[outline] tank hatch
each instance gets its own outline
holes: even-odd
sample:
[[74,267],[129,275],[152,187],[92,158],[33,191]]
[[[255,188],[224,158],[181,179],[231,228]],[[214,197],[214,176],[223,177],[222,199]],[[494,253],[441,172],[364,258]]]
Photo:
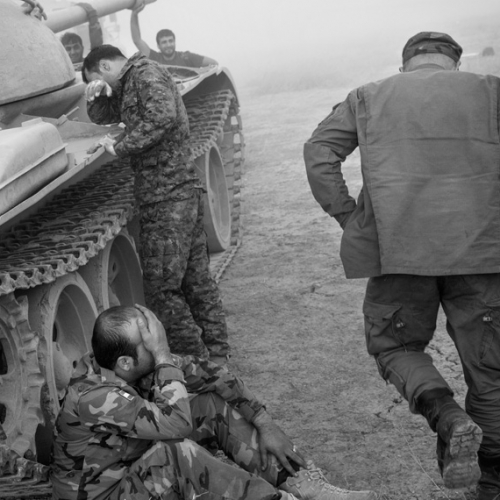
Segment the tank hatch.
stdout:
[[12,0],[0,0],[0,83],[0,105],[47,93],[65,86],[75,79],[75,74],[70,60],[64,48],[54,33],[38,20],[27,15],[22,12],[20,5]]

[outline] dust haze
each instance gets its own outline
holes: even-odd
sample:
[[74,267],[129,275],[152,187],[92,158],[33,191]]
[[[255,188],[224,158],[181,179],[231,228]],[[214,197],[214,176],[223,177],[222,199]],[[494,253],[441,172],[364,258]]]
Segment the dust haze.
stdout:
[[[238,86],[254,86],[263,90],[282,91],[321,86],[351,86],[392,74],[399,67],[401,50],[407,39],[419,31],[444,31],[454,37],[463,47],[466,55],[480,52],[487,44],[500,53],[500,43],[495,34],[500,31],[500,2],[496,0],[423,0],[416,2],[405,0],[185,0],[157,0],[140,14],[142,37],[152,48],[156,48],[155,35],[159,29],[168,28],[176,32],[177,50],[187,50],[215,58],[232,72]],[[122,25],[127,25],[130,16],[126,12],[121,20]],[[130,41],[126,47],[129,56],[135,49]]]

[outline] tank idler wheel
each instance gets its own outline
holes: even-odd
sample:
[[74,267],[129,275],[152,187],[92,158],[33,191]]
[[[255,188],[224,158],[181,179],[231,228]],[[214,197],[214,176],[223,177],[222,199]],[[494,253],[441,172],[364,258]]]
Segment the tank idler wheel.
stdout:
[[47,383],[46,389],[42,402],[46,425],[38,428],[36,435],[36,443],[38,460],[43,463],[47,463],[49,459],[50,448],[53,426],[73,370],[82,356],[90,350],[92,332],[97,314],[97,309],[90,291],[84,280],[78,273],[74,272],[58,278],[55,282],[37,287],[28,293],[29,305],[29,318],[31,327],[42,335],[47,343],[47,354],[41,361],[42,367]]
[[213,146],[205,153],[195,159],[196,168],[199,176],[205,185],[207,192],[204,198],[205,205],[204,218],[204,225],[207,236],[208,248],[211,253],[224,251],[230,245],[231,231],[231,214],[224,167],[218,148]]
[[143,288],[142,273],[139,258],[136,251],[134,241],[124,228],[111,242],[106,245],[103,251],[94,257],[83,267],[79,271],[91,291],[99,312],[107,309],[112,306],[121,305],[132,306],[137,303],[145,304]]

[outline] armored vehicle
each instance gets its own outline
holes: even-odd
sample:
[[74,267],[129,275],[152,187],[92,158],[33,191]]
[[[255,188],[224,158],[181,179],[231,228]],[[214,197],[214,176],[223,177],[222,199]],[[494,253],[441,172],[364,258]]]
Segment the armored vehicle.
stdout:
[[[113,159],[100,146],[93,154],[86,151],[118,126],[99,126],[89,122],[83,97],[85,86],[55,33],[86,21],[85,12],[78,5],[50,13],[46,22],[24,14],[19,0],[0,0],[0,228],[0,498],[50,497],[48,471],[53,425],[71,373],[79,358],[89,349],[92,326],[98,313],[112,305],[143,303],[142,275],[135,244],[136,225],[133,219],[132,173],[127,162]],[[216,278],[239,243],[239,196],[238,183],[243,161],[243,138],[236,91],[230,73],[220,66],[199,69],[171,68],[189,113],[194,158],[200,175],[206,186],[206,228],[210,251],[217,255]],[[100,16],[133,6],[135,0],[89,0]]]

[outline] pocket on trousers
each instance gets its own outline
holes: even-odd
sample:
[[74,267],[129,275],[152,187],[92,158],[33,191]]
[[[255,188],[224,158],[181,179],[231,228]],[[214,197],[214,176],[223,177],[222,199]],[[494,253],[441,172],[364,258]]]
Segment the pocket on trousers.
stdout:
[[481,366],[500,371],[500,302],[496,302],[486,305],[486,310],[482,317],[483,327],[483,331],[479,356],[479,359]]
[[376,303],[365,300],[363,304],[363,310],[365,326],[365,332],[367,348],[369,354],[374,355],[403,346],[395,332],[401,327],[401,320],[398,319],[397,314],[402,306],[397,304],[388,305]]
[[149,281],[153,280],[162,279],[164,270],[165,241],[160,238],[156,238],[153,236],[145,238],[141,243],[141,249],[144,279]]

